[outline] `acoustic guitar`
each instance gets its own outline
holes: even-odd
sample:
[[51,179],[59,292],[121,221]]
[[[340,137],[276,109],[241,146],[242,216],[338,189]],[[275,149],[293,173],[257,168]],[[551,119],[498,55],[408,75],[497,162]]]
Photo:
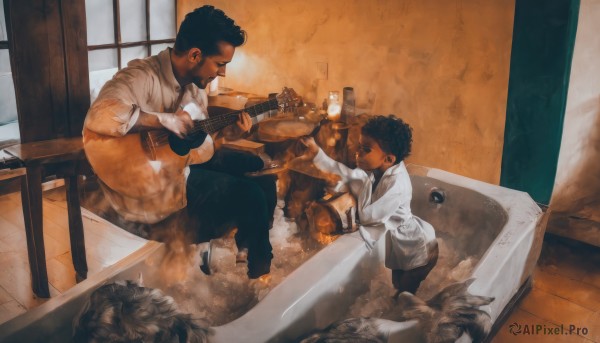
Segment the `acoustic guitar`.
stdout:
[[[151,130],[132,133],[118,137],[99,134],[84,128],[83,137],[84,149],[88,160],[94,171],[101,181],[113,190],[128,197],[135,198],[149,197],[148,184],[157,185],[172,178],[177,178],[190,163],[190,149],[201,147],[198,151],[204,151],[203,146],[210,155],[204,156],[206,161],[211,158],[213,152],[210,141],[202,138],[236,122],[240,113],[245,112],[254,117],[271,110],[289,111],[299,105],[301,101],[300,97],[290,88],[284,88],[282,92],[269,100],[243,109],[200,120],[194,120],[194,127],[183,140],[166,129]],[[165,189],[162,187],[150,187],[154,189]]]

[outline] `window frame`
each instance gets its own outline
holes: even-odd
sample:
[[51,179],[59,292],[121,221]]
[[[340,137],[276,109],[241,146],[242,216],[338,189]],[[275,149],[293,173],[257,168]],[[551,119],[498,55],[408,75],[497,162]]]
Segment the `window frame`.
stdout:
[[[7,35],[7,40],[0,40],[0,49],[4,49],[9,50],[8,37]],[[4,5],[0,3],[0,7],[2,5]],[[5,16],[7,15],[5,14],[4,14]]]
[[[145,15],[146,23],[145,27],[146,31],[146,40],[122,43],[121,38],[120,9],[120,0],[113,0],[113,7],[114,39],[115,43],[111,43],[94,45],[88,45],[88,51],[111,49],[116,49],[117,55],[117,69],[122,70],[122,49],[137,46],[146,46],[146,57],[152,56],[152,46],[157,44],[174,43],[176,38],[153,40],[150,39],[150,0],[145,0]],[[177,0],[174,0],[175,25],[177,26]],[[0,41],[0,47],[3,42]],[[8,44],[6,41],[6,45],[8,49]],[[175,33],[177,30],[176,26],[175,28]]]

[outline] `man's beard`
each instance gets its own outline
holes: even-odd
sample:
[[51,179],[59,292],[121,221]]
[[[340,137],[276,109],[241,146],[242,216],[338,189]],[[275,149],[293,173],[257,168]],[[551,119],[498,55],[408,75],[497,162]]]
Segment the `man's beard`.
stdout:
[[[205,89],[208,85],[208,81],[203,79],[199,77],[192,77],[192,83],[196,85],[197,87],[201,89]],[[196,66],[195,65],[192,71],[193,73],[197,71],[203,66],[206,61],[206,57],[202,57],[201,59]]]
[[196,85],[197,87],[201,89],[205,89],[207,87],[208,83],[209,82],[203,83],[203,80],[200,78],[194,78],[192,81],[192,83]]

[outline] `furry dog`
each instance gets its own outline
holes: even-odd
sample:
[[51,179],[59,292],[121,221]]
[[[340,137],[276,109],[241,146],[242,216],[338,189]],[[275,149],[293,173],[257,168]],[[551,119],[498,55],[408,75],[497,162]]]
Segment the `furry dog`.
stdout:
[[494,301],[493,297],[478,296],[469,294],[466,290],[475,279],[470,279],[460,283],[453,284],[445,288],[429,300],[425,301],[410,293],[406,292],[401,293],[398,299],[398,304],[401,309],[399,316],[400,322],[377,318],[351,318],[334,323],[322,331],[315,333],[300,341],[304,343],[365,342],[384,343],[389,342],[390,334],[401,329],[407,325],[406,321],[417,319],[427,343],[455,342],[464,332],[468,333],[473,342],[481,342],[489,333],[491,329],[491,319],[487,312],[479,309],[480,306],[487,305]]
[[302,343],[384,343],[388,342],[388,338],[390,326],[404,323],[399,323],[379,318],[363,317],[358,318],[351,318],[341,321],[332,324],[323,330],[319,332],[314,333],[300,341]]
[[159,342],[202,343],[208,342],[209,328],[203,323],[199,323],[192,319],[190,315],[180,312],[176,304],[172,298],[163,294],[159,289],[146,288],[133,281],[121,281],[102,286],[92,293],[89,299],[74,322],[74,333],[73,337],[75,342]]
[[489,334],[492,324],[488,313],[478,308],[489,304],[496,298],[490,297],[471,295],[466,290],[475,279],[468,280],[450,285],[445,288],[426,302],[419,298],[407,292],[401,293],[398,300],[403,309],[401,315],[404,320],[419,319],[426,335],[426,341],[430,343],[454,342],[465,332],[469,334],[473,342],[481,342]]

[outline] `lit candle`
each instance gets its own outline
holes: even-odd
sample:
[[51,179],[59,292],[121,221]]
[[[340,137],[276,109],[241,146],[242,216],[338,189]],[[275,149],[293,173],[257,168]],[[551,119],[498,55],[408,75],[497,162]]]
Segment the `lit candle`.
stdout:
[[340,119],[341,115],[341,105],[339,102],[339,92],[337,91],[330,91],[329,93],[328,104],[327,115],[328,113],[328,119],[332,121],[337,121]]

